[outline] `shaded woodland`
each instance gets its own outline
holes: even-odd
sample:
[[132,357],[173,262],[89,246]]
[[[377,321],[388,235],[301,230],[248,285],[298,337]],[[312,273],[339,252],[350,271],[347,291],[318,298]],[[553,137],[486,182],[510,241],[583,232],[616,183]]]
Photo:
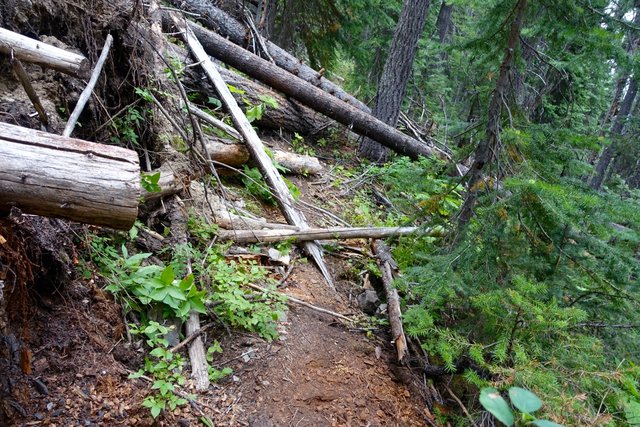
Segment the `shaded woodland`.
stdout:
[[3,1],[0,12],[0,424],[169,425],[330,425],[567,426],[640,424],[640,318],[638,284],[640,269],[640,132],[637,69],[640,35],[640,1],[454,0],[298,0],[130,2],[39,0]]

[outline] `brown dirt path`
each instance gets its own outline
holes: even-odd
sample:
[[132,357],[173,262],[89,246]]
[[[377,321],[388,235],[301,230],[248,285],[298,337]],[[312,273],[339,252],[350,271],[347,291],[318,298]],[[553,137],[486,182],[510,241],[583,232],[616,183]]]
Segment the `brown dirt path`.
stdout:
[[[287,315],[281,339],[274,343],[254,346],[249,362],[236,364],[234,371],[240,380],[228,389],[241,397],[235,409],[239,423],[258,427],[279,426],[426,426],[422,403],[403,385],[395,381],[390,366],[390,356],[380,348],[380,341],[367,339],[363,333],[350,331],[330,316],[299,306],[292,306]],[[335,302],[333,307],[326,304],[328,299],[340,300],[340,296],[329,289],[312,266],[304,265],[298,268],[289,281],[287,293],[329,309],[339,309],[341,304]]]

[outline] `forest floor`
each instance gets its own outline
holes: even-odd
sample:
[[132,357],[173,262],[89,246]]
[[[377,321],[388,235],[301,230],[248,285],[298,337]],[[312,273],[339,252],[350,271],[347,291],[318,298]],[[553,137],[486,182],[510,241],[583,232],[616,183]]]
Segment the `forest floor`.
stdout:
[[[213,385],[205,392],[197,393],[189,381],[178,392],[196,397],[189,404],[164,413],[155,421],[141,403],[151,389],[148,380],[128,378],[143,365],[146,350],[129,341],[122,307],[106,292],[100,278],[86,279],[64,266],[78,265],[78,245],[87,228],[60,220],[21,215],[0,218],[0,260],[11,260],[14,271],[7,270],[0,261],[0,286],[5,279],[6,318],[9,324],[1,324],[4,313],[0,312],[0,426],[151,426],[201,426],[205,416],[217,426],[412,426],[436,425],[427,408],[421,378],[395,363],[395,355],[386,326],[367,324],[358,326],[342,324],[332,316],[290,303],[284,318],[279,321],[279,337],[270,343],[254,335],[221,327],[208,332],[204,337],[207,346],[218,339],[225,351],[212,362],[216,368],[231,367],[234,373]],[[318,306],[356,318],[364,318],[354,298],[364,289],[364,275],[348,261],[351,255],[337,252],[325,256],[336,283],[335,291],[328,286],[314,265],[295,256],[291,273],[279,291]],[[65,125],[61,112],[83,87],[79,81],[30,64],[26,64],[34,87],[50,117],[50,130],[57,131]],[[0,120],[38,129],[39,125],[21,85],[14,79],[8,62],[0,62]],[[291,178],[300,190],[303,201],[329,209],[339,216],[352,207],[353,195],[331,184],[329,171],[334,159],[325,163],[327,174],[321,177],[329,185],[311,185],[319,177]],[[93,25],[79,12],[51,0],[42,0],[39,14],[59,13],[56,19],[69,18],[68,29],[77,20]],[[106,1],[94,18],[106,26],[117,9]],[[360,248],[360,258],[371,255],[365,240],[344,243]],[[21,8],[6,4],[4,12],[20,23]],[[322,215],[314,210],[305,213],[311,224],[323,226]],[[284,222],[272,208],[266,218]],[[69,36],[82,38],[82,25]],[[343,154],[357,147],[338,147]],[[52,22],[49,31],[55,32],[59,21]],[[115,93],[105,89],[97,97]],[[16,288],[18,282],[33,285]]]
[[[384,327],[371,334],[343,325],[331,316],[291,303],[279,325],[280,338],[270,343],[254,335],[237,331],[227,334],[223,328],[210,334],[205,340],[219,339],[225,352],[213,364],[218,367],[232,367],[233,374],[196,397],[194,403],[164,414],[155,425],[199,425],[200,416],[205,415],[219,426],[418,426],[427,424],[429,416],[418,386],[407,387],[406,380],[413,377],[395,364],[393,350]],[[121,307],[92,281],[75,280],[62,287],[57,286],[29,294],[28,306],[22,309],[29,316],[9,326],[22,336],[22,352],[30,352],[32,374],[25,374],[19,363],[25,357],[17,354],[9,359],[0,358],[4,412],[11,415],[6,425],[16,426],[29,425],[63,426],[82,425],[154,425],[147,409],[139,405],[149,390],[149,383],[141,379],[128,379],[128,375],[139,368],[143,360],[143,351],[133,351],[123,336],[124,326]],[[353,297],[362,287],[349,279],[353,267],[341,257],[328,255],[327,261],[337,280],[337,291],[329,288],[314,265],[297,260],[280,292],[334,311],[354,315],[360,313]],[[187,383],[184,393],[193,392]]]

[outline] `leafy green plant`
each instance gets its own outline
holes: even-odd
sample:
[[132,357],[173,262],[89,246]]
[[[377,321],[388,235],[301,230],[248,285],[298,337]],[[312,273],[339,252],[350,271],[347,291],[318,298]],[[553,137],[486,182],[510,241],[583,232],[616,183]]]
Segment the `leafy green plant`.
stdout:
[[293,138],[291,140],[291,144],[292,148],[295,153],[300,154],[312,156],[316,155],[314,150],[306,145],[303,137],[295,131]]
[[206,357],[209,364],[209,368],[208,373],[210,381],[217,382],[229,375],[233,372],[231,368],[226,367],[222,369],[217,369],[212,366],[214,355],[217,353],[222,353],[223,351],[219,343],[216,339],[213,344],[207,349]]
[[[263,178],[258,168],[252,168],[246,165],[243,166],[244,172],[242,177],[242,181],[250,194],[267,203],[272,205],[276,205],[276,200]],[[295,201],[300,197],[300,190],[289,180],[283,177],[283,179]]]
[[116,135],[111,136],[111,141],[116,144],[121,145],[131,144],[133,146],[139,146],[139,135],[144,119],[144,114],[136,107],[129,107],[122,117],[119,117],[113,120],[112,125]]
[[[497,418],[501,422],[509,427],[515,425],[534,425],[540,427],[562,427],[561,425],[548,420],[535,418],[532,414],[542,408],[542,401],[533,393],[525,389],[518,387],[511,387],[508,392],[512,408],[495,388],[488,387],[482,389],[480,395],[480,402],[484,408]],[[513,409],[518,410],[514,413]]]
[[176,394],[176,386],[184,385],[185,379],[182,373],[184,362],[180,354],[171,352],[168,348],[169,342],[163,337],[169,332],[169,328],[151,320],[146,326],[139,328],[134,325],[130,325],[130,332],[134,335],[144,336],[146,344],[152,349],[149,353],[149,357],[145,357],[144,367],[129,376],[129,378],[139,378],[146,375],[152,379],[152,393],[147,396],[142,403],[143,407],[149,408],[151,415],[155,418],[167,408],[172,410],[187,403],[186,399]]
[[176,279],[173,266],[149,265],[142,265],[143,261],[150,257],[151,253],[140,253],[129,256],[126,246],[122,245],[121,250],[121,256],[111,248],[103,245],[102,248],[105,252],[97,256],[96,260],[100,263],[105,277],[110,283],[104,288],[112,293],[124,303],[126,307],[140,311],[142,305],[157,304],[177,317],[185,319],[191,310],[201,313],[207,312],[204,302],[206,298],[206,292],[198,290],[195,285],[193,273],[181,279]]
[[141,174],[141,185],[147,192],[152,193],[161,191],[161,186],[160,188],[159,181],[161,172],[159,171],[153,174]]

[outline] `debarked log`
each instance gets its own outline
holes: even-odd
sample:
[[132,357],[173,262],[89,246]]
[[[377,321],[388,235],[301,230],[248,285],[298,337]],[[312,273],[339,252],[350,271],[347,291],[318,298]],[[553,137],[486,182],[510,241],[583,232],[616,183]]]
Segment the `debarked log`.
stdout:
[[[277,164],[287,169],[290,173],[306,175],[307,174],[316,174],[321,172],[323,168],[318,159],[314,157],[278,150],[270,150]],[[207,149],[212,159],[223,164],[234,167],[240,166],[248,162],[250,158],[249,152],[246,146],[242,144],[230,144],[214,141],[207,141]]]
[[42,42],[19,34],[0,27],[0,52],[6,54],[13,54],[17,59],[37,64],[81,78],[85,78],[89,75],[90,67],[88,59],[83,56]]
[[120,147],[100,144],[38,131],[0,122],[0,211],[8,212],[14,206],[26,213],[62,218],[84,223],[126,230],[132,226],[137,216],[140,191],[140,170],[137,153]]
[[415,227],[338,227],[334,228],[311,228],[303,230],[292,230],[288,229],[284,230],[219,230],[217,235],[220,240],[232,240],[238,243],[275,242],[288,240],[299,241],[324,240],[329,239],[380,238],[412,234],[418,232],[429,235],[435,234],[440,235],[441,231],[428,229],[422,231]]

